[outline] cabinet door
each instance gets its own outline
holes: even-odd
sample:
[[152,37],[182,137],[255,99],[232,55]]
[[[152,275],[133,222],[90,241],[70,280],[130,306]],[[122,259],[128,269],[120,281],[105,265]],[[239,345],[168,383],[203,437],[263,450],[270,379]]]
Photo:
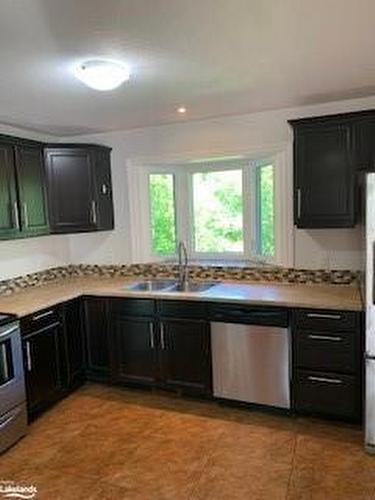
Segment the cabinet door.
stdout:
[[355,169],[362,171],[375,171],[375,148],[374,144],[375,130],[375,116],[373,115],[370,117],[362,118],[357,120],[353,125],[353,132],[354,136],[353,141],[355,152]]
[[96,197],[96,207],[95,205],[97,220],[97,230],[110,230],[114,228],[113,198],[112,194],[111,166],[110,161],[110,151],[106,149],[95,151],[94,156],[95,159],[94,164],[94,178]]
[[61,334],[61,329],[60,324],[56,324],[24,337],[23,341],[25,368],[25,376],[27,395],[28,409],[31,414],[36,411],[40,410],[59,397],[61,393],[61,387],[59,366],[60,362],[59,351],[59,338]]
[[10,239],[19,235],[20,231],[18,205],[17,201],[16,184],[13,146],[0,144],[0,238],[6,239]]
[[350,227],[355,224],[355,176],[352,164],[351,143],[351,129],[349,125],[337,124],[321,124],[302,130],[297,130],[295,138],[295,153],[294,158],[295,180],[295,224],[301,228],[321,228]]
[[84,306],[84,310],[86,337],[86,358],[87,374],[90,379],[97,380],[108,380],[110,375],[110,357],[108,331],[108,323],[107,302],[102,299],[91,298],[85,300]]
[[64,305],[63,310],[64,335],[66,356],[65,368],[66,376],[66,384],[68,388],[73,388],[83,382],[85,373],[84,352],[81,311],[81,300],[75,300]]
[[57,148],[55,149],[46,149],[45,154],[47,173],[47,179],[51,229],[55,232],[62,233],[66,233],[96,230],[95,196],[92,178],[92,159],[89,151],[82,149]]
[[15,148],[20,207],[22,232],[23,234],[34,235],[45,234],[49,232],[46,190],[46,182],[43,155],[42,149],[37,146],[24,146],[22,145]]
[[113,374],[116,381],[120,382],[150,385],[154,382],[156,375],[156,344],[155,327],[153,321],[148,319],[126,317],[117,315],[112,318],[111,323],[111,334],[114,339],[114,359]]
[[211,360],[209,323],[199,320],[167,319],[160,322],[160,354],[162,374],[163,379],[166,385],[180,389],[187,393],[206,395],[211,393]]

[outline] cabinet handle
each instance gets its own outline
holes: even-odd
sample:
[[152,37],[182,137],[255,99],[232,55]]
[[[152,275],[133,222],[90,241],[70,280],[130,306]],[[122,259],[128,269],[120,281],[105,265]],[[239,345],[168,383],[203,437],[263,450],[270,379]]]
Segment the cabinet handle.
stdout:
[[28,228],[29,226],[28,209],[27,203],[24,203],[23,205],[24,211],[24,215],[25,227]]
[[308,312],[307,317],[311,318],[326,319],[340,320],[342,319],[342,315],[332,314],[313,313],[309,313]]
[[343,340],[341,336],[337,336],[319,335],[312,334],[308,335],[309,340],[310,339],[317,340],[323,340],[336,342],[340,342]]
[[160,349],[165,350],[165,334],[164,325],[162,322],[160,325],[161,347],[162,348]]
[[150,343],[151,349],[153,349],[155,348],[154,337],[154,326],[152,322],[149,326],[150,336]]
[[97,223],[97,215],[96,204],[95,200],[92,200],[91,205],[92,222],[95,226]]
[[3,344],[1,344],[1,355],[3,370],[3,374],[5,381],[8,381],[9,377],[9,369],[8,365],[7,356],[6,346]]
[[299,188],[297,188],[297,217],[300,218],[301,214],[301,189]]
[[102,194],[105,195],[108,193],[108,189],[106,184],[104,183],[103,182],[101,189]]
[[320,382],[334,384],[342,384],[342,380],[338,379],[328,378],[324,377],[312,376],[307,376],[308,380],[316,382]]
[[28,372],[31,372],[32,370],[31,352],[30,346],[30,342],[27,341],[26,344],[26,363]]
[[19,329],[18,325],[16,325],[4,331],[0,332],[0,340],[6,337],[7,337],[14,332]]
[[13,206],[13,210],[14,222],[16,229],[20,230],[20,226],[19,215],[17,202],[14,202]]
[[44,318],[49,316],[53,314],[54,314],[54,310],[51,310],[34,316],[32,317],[32,321],[37,321]]

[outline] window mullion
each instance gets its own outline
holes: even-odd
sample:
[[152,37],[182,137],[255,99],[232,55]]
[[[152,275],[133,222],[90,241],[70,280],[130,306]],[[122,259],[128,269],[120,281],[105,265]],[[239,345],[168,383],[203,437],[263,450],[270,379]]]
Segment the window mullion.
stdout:
[[255,207],[254,198],[255,193],[253,175],[254,170],[251,165],[243,168],[243,222],[244,244],[244,257],[248,259],[252,258],[254,254],[254,240],[253,242],[254,230],[256,221],[254,219],[254,211],[253,207]]
[[175,177],[175,202],[176,224],[176,233],[177,241],[183,240],[189,246],[190,235],[189,224],[189,206],[188,183],[188,176],[186,172],[176,172]]

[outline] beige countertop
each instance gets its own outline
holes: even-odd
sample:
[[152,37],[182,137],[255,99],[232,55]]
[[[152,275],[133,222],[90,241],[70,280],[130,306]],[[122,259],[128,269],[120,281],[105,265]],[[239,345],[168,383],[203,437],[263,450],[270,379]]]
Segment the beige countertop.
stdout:
[[0,296],[0,312],[16,314],[21,317],[83,295],[118,297],[137,297],[182,300],[217,301],[269,306],[300,307],[322,309],[361,311],[363,307],[359,290],[357,286],[337,285],[316,285],[294,284],[260,283],[229,282],[221,283],[202,293],[135,292],[125,289],[126,285],[138,279],[131,280],[122,278],[80,277],[82,278],[67,278],[61,281],[23,290],[7,296]]

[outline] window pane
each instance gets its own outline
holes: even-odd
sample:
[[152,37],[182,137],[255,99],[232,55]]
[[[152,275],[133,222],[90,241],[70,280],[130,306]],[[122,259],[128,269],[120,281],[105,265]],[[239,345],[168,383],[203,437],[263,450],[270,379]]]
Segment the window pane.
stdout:
[[260,253],[264,256],[273,256],[275,252],[274,215],[274,170],[272,165],[258,167],[259,211],[259,233]]
[[174,178],[173,174],[151,174],[149,177],[150,195],[151,217],[152,245],[153,253],[162,255],[173,254],[176,250],[176,235],[175,214],[174,191]]
[[229,171],[222,171],[198,173],[193,174],[193,198],[194,220],[194,236],[195,252],[219,253],[224,252],[243,252],[243,214],[242,191],[242,170],[231,170]]

